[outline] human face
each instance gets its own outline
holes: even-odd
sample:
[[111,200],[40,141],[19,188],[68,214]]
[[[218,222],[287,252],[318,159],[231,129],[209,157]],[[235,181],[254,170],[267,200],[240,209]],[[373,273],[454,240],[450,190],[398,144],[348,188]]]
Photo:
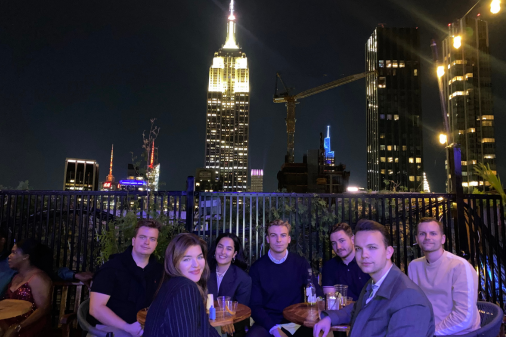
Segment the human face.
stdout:
[[344,230],[340,230],[335,232],[330,235],[330,239],[332,247],[334,251],[341,259],[345,259],[354,253],[354,245],[353,243],[354,237],[349,237]]
[[181,259],[176,267],[181,273],[182,275],[195,282],[198,282],[201,278],[202,274],[204,270],[206,261],[205,261],[201,247],[199,245],[195,245],[189,247],[185,252],[183,258]]
[[391,265],[391,261],[390,259],[393,253],[393,247],[389,246],[385,247],[382,234],[378,231],[371,230],[373,231],[360,231],[355,234],[355,255],[357,263],[363,272],[369,274],[376,282],[380,279]]
[[159,233],[158,229],[143,226],[138,229],[137,234],[132,240],[133,251],[140,255],[151,255],[157,247],[158,241],[157,241]]
[[268,235],[266,239],[269,244],[270,249],[277,254],[281,254],[285,253],[291,240],[288,230],[287,226],[271,226],[268,230]]
[[216,260],[219,265],[230,265],[232,260],[232,259],[236,257],[237,253],[235,250],[234,242],[231,238],[225,237],[218,242],[216,249],[215,256]]
[[18,248],[16,244],[15,243],[8,258],[8,264],[11,269],[18,270],[23,263],[29,258],[29,255],[25,254],[24,254],[22,250]]
[[439,223],[432,221],[430,222],[424,222],[419,224],[417,233],[416,240],[418,244],[424,252],[433,252],[441,250],[442,246],[445,242],[446,238],[444,234],[440,230]]

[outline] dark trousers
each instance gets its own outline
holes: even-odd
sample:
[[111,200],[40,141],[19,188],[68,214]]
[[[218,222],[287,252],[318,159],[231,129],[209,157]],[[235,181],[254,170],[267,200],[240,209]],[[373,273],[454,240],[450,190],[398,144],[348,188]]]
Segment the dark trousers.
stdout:
[[[272,337],[272,335],[263,327],[257,324],[254,324],[249,330],[246,336],[247,337]],[[296,332],[294,335],[282,328],[282,331],[289,337],[312,337],[313,335],[313,329],[301,326]]]

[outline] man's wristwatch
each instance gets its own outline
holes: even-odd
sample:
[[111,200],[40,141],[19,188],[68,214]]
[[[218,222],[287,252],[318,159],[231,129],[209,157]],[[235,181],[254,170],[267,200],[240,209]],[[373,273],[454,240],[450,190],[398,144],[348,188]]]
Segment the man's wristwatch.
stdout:
[[14,329],[15,332],[18,333],[19,333],[19,332],[21,329],[22,328],[20,324],[18,324]]

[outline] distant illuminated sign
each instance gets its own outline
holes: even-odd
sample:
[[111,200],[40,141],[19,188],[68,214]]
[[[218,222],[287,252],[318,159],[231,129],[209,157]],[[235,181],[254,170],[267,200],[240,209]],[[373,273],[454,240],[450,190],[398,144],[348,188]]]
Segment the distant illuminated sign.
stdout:
[[110,188],[111,186],[111,182],[105,182],[103,185],[104,188]]
[[120,180],[120,185],[127,186],[144,186],[148,184],[144,181],[134,180]]

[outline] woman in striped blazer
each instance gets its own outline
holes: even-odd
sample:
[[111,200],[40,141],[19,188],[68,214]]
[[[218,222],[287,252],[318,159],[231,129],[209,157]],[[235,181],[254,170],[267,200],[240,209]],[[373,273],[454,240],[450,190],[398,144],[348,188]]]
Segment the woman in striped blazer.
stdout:
[[207,246],[204,240],[193,234],[187,233],[182,233],[173,238],[167,248],[165,255],[165,270],[160,287],[148,312],[143,337],[219,337],[218,332],[210,326],[208,316],[206,312],[207,290],[207,282],[210,272],[206,262],[207,254]]

